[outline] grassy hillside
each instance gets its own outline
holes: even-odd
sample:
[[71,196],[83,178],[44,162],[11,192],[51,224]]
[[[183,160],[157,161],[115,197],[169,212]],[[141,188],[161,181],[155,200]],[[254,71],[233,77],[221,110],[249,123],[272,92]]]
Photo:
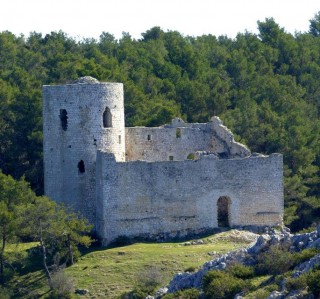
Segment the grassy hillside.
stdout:
[[[81,256],[76,264],[66,269],[65,273],[67,277],[73,280],[75,288],[85,289],[90,290],[88,294],[82,296],[74,295],[83,298],[118,298],[123,294],[130,291],[135,287],[147,280],[151,280],[161,286],[166,285],[171,279],[174,274],[180,271],[191,270],[195,269],[218,254],[222,254],[235,249],[248,245],[252,239],[247,237],[253,237],[248,233],[231,230],[202,239],[205,244],[191,245],[185,245],[185,243],[139,243],[122,247],[107,249],[95,248],[86,252]],[[9,286],[15,293],[15,298],[32,298],[32,296],[40,296],[40,298],[47,298],[50,296],[49,289],[46,284],[46,279],[41,269],[34,266],[28,268],[27,255],[26,250],[35,246],[35,242],[17,247],[13,245],[8,249],[23,260],[24,267],[17,269],[16,274],[12,279]]]

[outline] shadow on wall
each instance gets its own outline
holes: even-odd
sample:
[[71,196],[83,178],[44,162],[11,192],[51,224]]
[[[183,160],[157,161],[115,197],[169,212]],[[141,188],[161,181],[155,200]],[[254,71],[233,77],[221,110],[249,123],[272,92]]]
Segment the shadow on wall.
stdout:
[[217,203],[218,217],[218,227],[230,227],[230,215],[231,199],[227,196],[222,196],[218,199]]

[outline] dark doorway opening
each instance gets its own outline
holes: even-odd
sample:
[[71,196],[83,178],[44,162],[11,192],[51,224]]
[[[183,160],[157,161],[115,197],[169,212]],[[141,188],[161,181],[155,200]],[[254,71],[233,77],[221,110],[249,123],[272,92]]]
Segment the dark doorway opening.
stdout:
[[221,227],[230,227],[230,208],[231,202],[230,198],[226,196],[223,196],[219,198],[217,202],[218,218],[218,226]]

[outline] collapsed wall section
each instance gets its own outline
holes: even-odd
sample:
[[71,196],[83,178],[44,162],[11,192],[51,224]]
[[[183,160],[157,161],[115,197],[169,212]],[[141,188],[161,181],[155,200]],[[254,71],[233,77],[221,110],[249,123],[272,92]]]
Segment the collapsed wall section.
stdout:
[[234,141],[231,131],[226,128],[218,117],[213,117],[209,123],[193,123],[195,124],[184,123],[182,119],[177,118],[172,121],[172,124],[154,128],[146,127],[134,127],[126,128],[126,161],[142,160],[151,162],[160,161],[181,161],[194,158],[197,152],[205,152],[213,153],[220,157],[226,158],[245,157],[250,155],[249,149],[243,145]]
[[218,227],[218,202],[220,198],[227,197],[230,201],[228,208],[228,219],[230,226],[258,225],[281,225],[283,210],[282,156],[277,154],[266,157],[262,156],[238,159],[218,159],[211,155],[195,161],[146,162],[140,161],[121,163],[117,163],[112,155],[102,152],[98,152],[98,160],[100,180],[98,190],[99,212],[97,222],[97,230],[105,245],[120,236],[124,235],[130,237],[140,236],[153,239],[182,237],[190,234],[206,232]]

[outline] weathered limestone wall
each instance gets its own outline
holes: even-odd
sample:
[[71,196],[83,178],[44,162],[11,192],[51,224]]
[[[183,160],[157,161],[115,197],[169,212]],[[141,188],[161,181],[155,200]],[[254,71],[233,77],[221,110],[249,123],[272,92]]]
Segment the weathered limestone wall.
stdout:
[[250,152],[245,146],[234,141],[234,138],[230,130],[223,126],[219,118],[213,117],[210,123],[197,123],[193,124],[185,123],[180,119],[173,119],[172,124],[154,128],[144,127],[134,127],[126,128],[126,161],[142,160],[151,162],[158,161],[169,161],[167,160],[181,161],[186,160],[189,154],[193,154],[198,151],[205,151],[217,154],[219,156],[231,158],[249,156]]
[[192,127],[179,128],[180,132],[177,138],[177,128],[162,127],[154,128],[140,127],[126,128],[126,145],[127,143],[126,160],[128,161],[143,160],[151,162],[156,161],[169,161],[170,158],[176,161],[180,160],[181,161],[186,160],[189,154],[204,150],[222,153],[224,149],[223,145],[213,136],[205,124],[203,124],[202,128]]
[[217,217],[217,202],[220,196],[228,196],[231,200],[229,216],[231,226],[256,225],[277,225],[281,223],[283,211],[282,160],[282,155],[278,154],[237,159],[218,159],[213,156],[205,156],[195,161],[167,161],[150,163],[143,161],[117,163],[114,159],[112,154],[98,152],[97,161],[97,177],[99,181],[97,185],[98,199],[97,229],[105,245],[120,235],[152,237],[159,235],[165,237],[179,237],[192,233],[199,233],[218,226]]
[[[73,84],[43,87],[43,114],[45,194],[56,201],[65,203],[80,212],[96,225],[95,229],[106,245],[120,235],[134,236],[171,238],[209,231],[218,226],[218,199],[227,196],[230,200],[228,212],[230,226],[260,225],[276,225],[281,223],[283,211],[282,156],[276,153],[270,156],[251,155],[249,149],[235,140],[230,130],[224,126],[218,117],[213,117],[210,122],[202,124],[188,124],[177,118],[171,124],[156,128],[124,128],[123,84],[117,83],[99,83],[95,78],[85,77],[77,80]],[[186,160],[190,154],[195,154],[195,160]]]
[[[82,213],[95,223],[96,201],[96,185],[95,181],[96,153],[98,149],[105,149],[114,154],[117,161],[125,161],[125,142],[123,96],[123,85],[119,83],[102,83],[96,82],[84,81],[72,84],[57,86],[43,86],[43,118],[44,150],[45,194],[56,201],[66,203]],[[112,127],[103,127],[103,114],[107,106],[112,116]]]

